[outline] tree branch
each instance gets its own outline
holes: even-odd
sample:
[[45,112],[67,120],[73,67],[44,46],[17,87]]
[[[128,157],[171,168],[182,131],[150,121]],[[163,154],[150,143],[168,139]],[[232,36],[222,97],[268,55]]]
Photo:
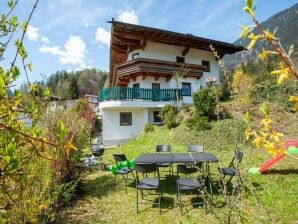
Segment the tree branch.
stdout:
[[256,19],[252,16],[251,17],[253,21],[256,25],[257,28],[270,44],[275,51],[276,51],[279,56],[284,62],[291,71],[296,78],[297,80],[298,78],[298,73],[293,64],[289,59],[288,56],[285,56],[285,53],[276,45],[272,39],[268,37],[268,36],[265,32],[263,28]]
[[17,4],[18,4],[18,0],[15,0],[14,4],[10,11],[6,14],[5,19],[6,20],[12,12]]
[[43,143],[56,147],[59,145],[46,141],[42,140],[43,139],[36,138],[27,134],[14,129],[15,128],[13,128],[2,123],[0,123],[0,126],[6,129],[7,130],[15,132],[29,139],[31,139],[41,143]]

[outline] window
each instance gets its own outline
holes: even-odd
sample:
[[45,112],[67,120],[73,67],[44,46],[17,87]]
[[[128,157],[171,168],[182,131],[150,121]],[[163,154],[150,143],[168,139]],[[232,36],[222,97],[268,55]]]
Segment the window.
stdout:
[[182,96],[191,96],[191,83],[182,83]]
[[133,88],[140,88],[140,83],[135,83],[134,85],[133,83]]
[[177,56],[176,58],[176,62],[181,63],[185,63],[185,58],[180,56]]
[[133,55],[132,53],[132,58],[133,60],[139,58],[139,53],[134,53]]
[[131,126],[132,124],[132,113],[130,112],[120,112],[120,126]]
[[206,67],[204,70],[204,72],[210,72],[210,62],[208,61],[204,61],[203,59],[202,64],[202,65]]
[[153,114],[153,119],[154,123],[160,123],[161,122],[161,118],[159,117],[160,111],[154,111]]

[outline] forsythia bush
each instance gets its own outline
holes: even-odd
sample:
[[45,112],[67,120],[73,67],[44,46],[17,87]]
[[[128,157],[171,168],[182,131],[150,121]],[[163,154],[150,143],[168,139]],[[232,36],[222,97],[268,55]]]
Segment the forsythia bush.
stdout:
[[[7,60],[8,69],[0,65],[0,223],[41,223],[53,221],[55,217],[55,210],[60,199],[56,197],[54,193],[60,185],[73,180],[81,173],[75,174],[76,169],[74,155],[78,154],[84,138],[82,125],[74,122],[79,122],[78,115],[72,114],[65,115],[63,111],[58,116],[50,114],[47,109],[50,96],[49,88],[42,89],[41,97],[37,97],[37,84],[30,84],[28,72],[32,70],[32,64],[27,62],[28,53],[23,44],[24,37],[30,20],[39,0],[35,1],[26,21],[20,23],[14,12],[16,5],[21,3],[16,0],[7,0],[7,12],[1,11],[0,28],[0,60]],[[27,78],[28,88],[23,94],[17,89],[13,91],[9,91],[15,81],[21,74],[16,62],[22,63],[22,73]],[[25,124],[25,120],[31,121]]]
[[[280,58],[279,69],[272,71],[271,74],[279,77],[277,83],[280,84],[287,80],[294,79],[298,80],[298,72],[290,58],[293,48],[290,48],[289,52],[285,52],[278,38],[274,36],[274,32],[270,32],[269,30],[265,30],[259,23],[256,18],[254,12],[253,0],[246,0],[243,9],[250,17],[253,23],[253,25],[246,26],[240,25],[243,30],[240,35],[240,38],[245,38],[247,37],[251,40],[247,48],[249,49],[253,48],[255,44],[259,41],[266,41],[270,46],[273,50],[268,50],[263,48],[261,53],[258,55],[259,59],[263,60],[269,55],[276,55]],[[253,138],[252,144],[253,142],[257,148],[263,148],[267,150],[270,155],[275,156],[279,153],[283,153],[282,146],[283,148],[284,143],[281,138],[283,134],[273,130],[271,126],[272,121],[269,116],[269,110],[265,102],[260,109],[264,117],[260,124],[261,127],[258,129],[253,129],[250,124],[250,116],[247,112],[245,119],[248,127],[245,133],[247,139]],[[291,95],[287,100],[294,103],[294,110],[298,110],[298,96]],[[255,34],[252,32],[250,32],[254,26],[259,32],[259,34]]]
[[233,74],[232,86],[231,86],[235,97],[235,101],[238,105],[242,106],[246,106],[250,105],[251,101],[250,97],[250,93],[252,89],[252,85],[253,81],[252,78],[244,74],[243,70],[240,68],[236,68],[235,72]]

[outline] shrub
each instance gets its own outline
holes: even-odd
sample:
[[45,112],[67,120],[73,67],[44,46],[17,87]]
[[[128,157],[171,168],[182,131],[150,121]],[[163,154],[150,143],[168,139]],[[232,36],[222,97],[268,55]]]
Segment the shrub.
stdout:
[[165,105],[161,110],[159,115],[161,119],[168,129],[174,128],[174,127],[178,126],[178,123],[176,119],[177,117],[178,112],[177,112],[176,108],[171,105],[167,104],[169,105]]
[[298,92],[298,87],[297,82],[288,83],[280,84],[280,85],[272,81],[266,81],[255,85],[252,92],[252,99],[253,97],[255,103],[259,103],[265,101],[271,102],[281,106],[287,109],[292,109],[293,105],[285,99],[289,96],[287,95],[293,95]]
[[228,107],[225,106],[221,104],[219,104],[218,111],[218,115],[219,119],[227,119],[232,118],[232,116],[228,108]]
[[215,110],[216,106],[216,93],[214,88],[205,88],[193,94],[193,99],[194,105],[196,109],[198,114],[201,116],[207,117],[210,120],[216,118]]
[[61,206],[71,205],[69,204],[75,199],[76,195],[77,187],[79,179],[65,183],[62,184],[57,187],[55,194],[58,201],[58,205]]
[[144,132],[146,133],[151,132],[153,132],[155,128],[154,129],[154,125],[150,124],[146,124],[144,128]]
[[233,73],[232,88],[233,91],[235,95],[235,102],[241,106],[246,106],[250,105],[251,102],[250,97],[250,93],[252,88],[252,84],[253,82],[252,78],[246,75],[241,68],[236,68],[235,72]]
[[208,118],[204,116],[202,116],[198,114],[196,114],[196,115],[189,119],[188,119],[186,123],[187,127],[191,129],[192,130],[200,131],[205,130],[211,129],[211,125]]

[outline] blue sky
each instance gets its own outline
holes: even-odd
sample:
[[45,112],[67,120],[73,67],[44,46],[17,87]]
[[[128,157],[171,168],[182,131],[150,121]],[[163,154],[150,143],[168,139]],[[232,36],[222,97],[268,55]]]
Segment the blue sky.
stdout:
[[[249,18],[242,10],[243,0],[149,0],[47,0],[40,0],[38,7],[31,21],[28,33],[25,38],[25,44],[26,48],[29,53],[28,62],[32,62],[33,66],[33,70],[29,74],[30,81],[42,79],[41,73],[47,76],[54,73],[58,70],[77,70],[88,67],[93,67],[104,70],[108,70],[109,56],[109,42],[110,24],[105,23],[113,17],[117,20],[179,32],[186,33],[191,33],[195,35],[223,41],[232,42],[238,39],[240,31],[239,23],[246,25],[250,24]],[[259,21],[264,21],[272,15],[297,3],[297,0],[255,0],[256,9],[255,13]],[[16,10],[16,15],[23,20],[30,10],[34,0],[21,0]],[[18,85],[26,80],[23,74],[16,84]],[[0,4],[0,13],[4,8],[4,0]],[[11,52],[8,52],[6,58],[9,58]]]

